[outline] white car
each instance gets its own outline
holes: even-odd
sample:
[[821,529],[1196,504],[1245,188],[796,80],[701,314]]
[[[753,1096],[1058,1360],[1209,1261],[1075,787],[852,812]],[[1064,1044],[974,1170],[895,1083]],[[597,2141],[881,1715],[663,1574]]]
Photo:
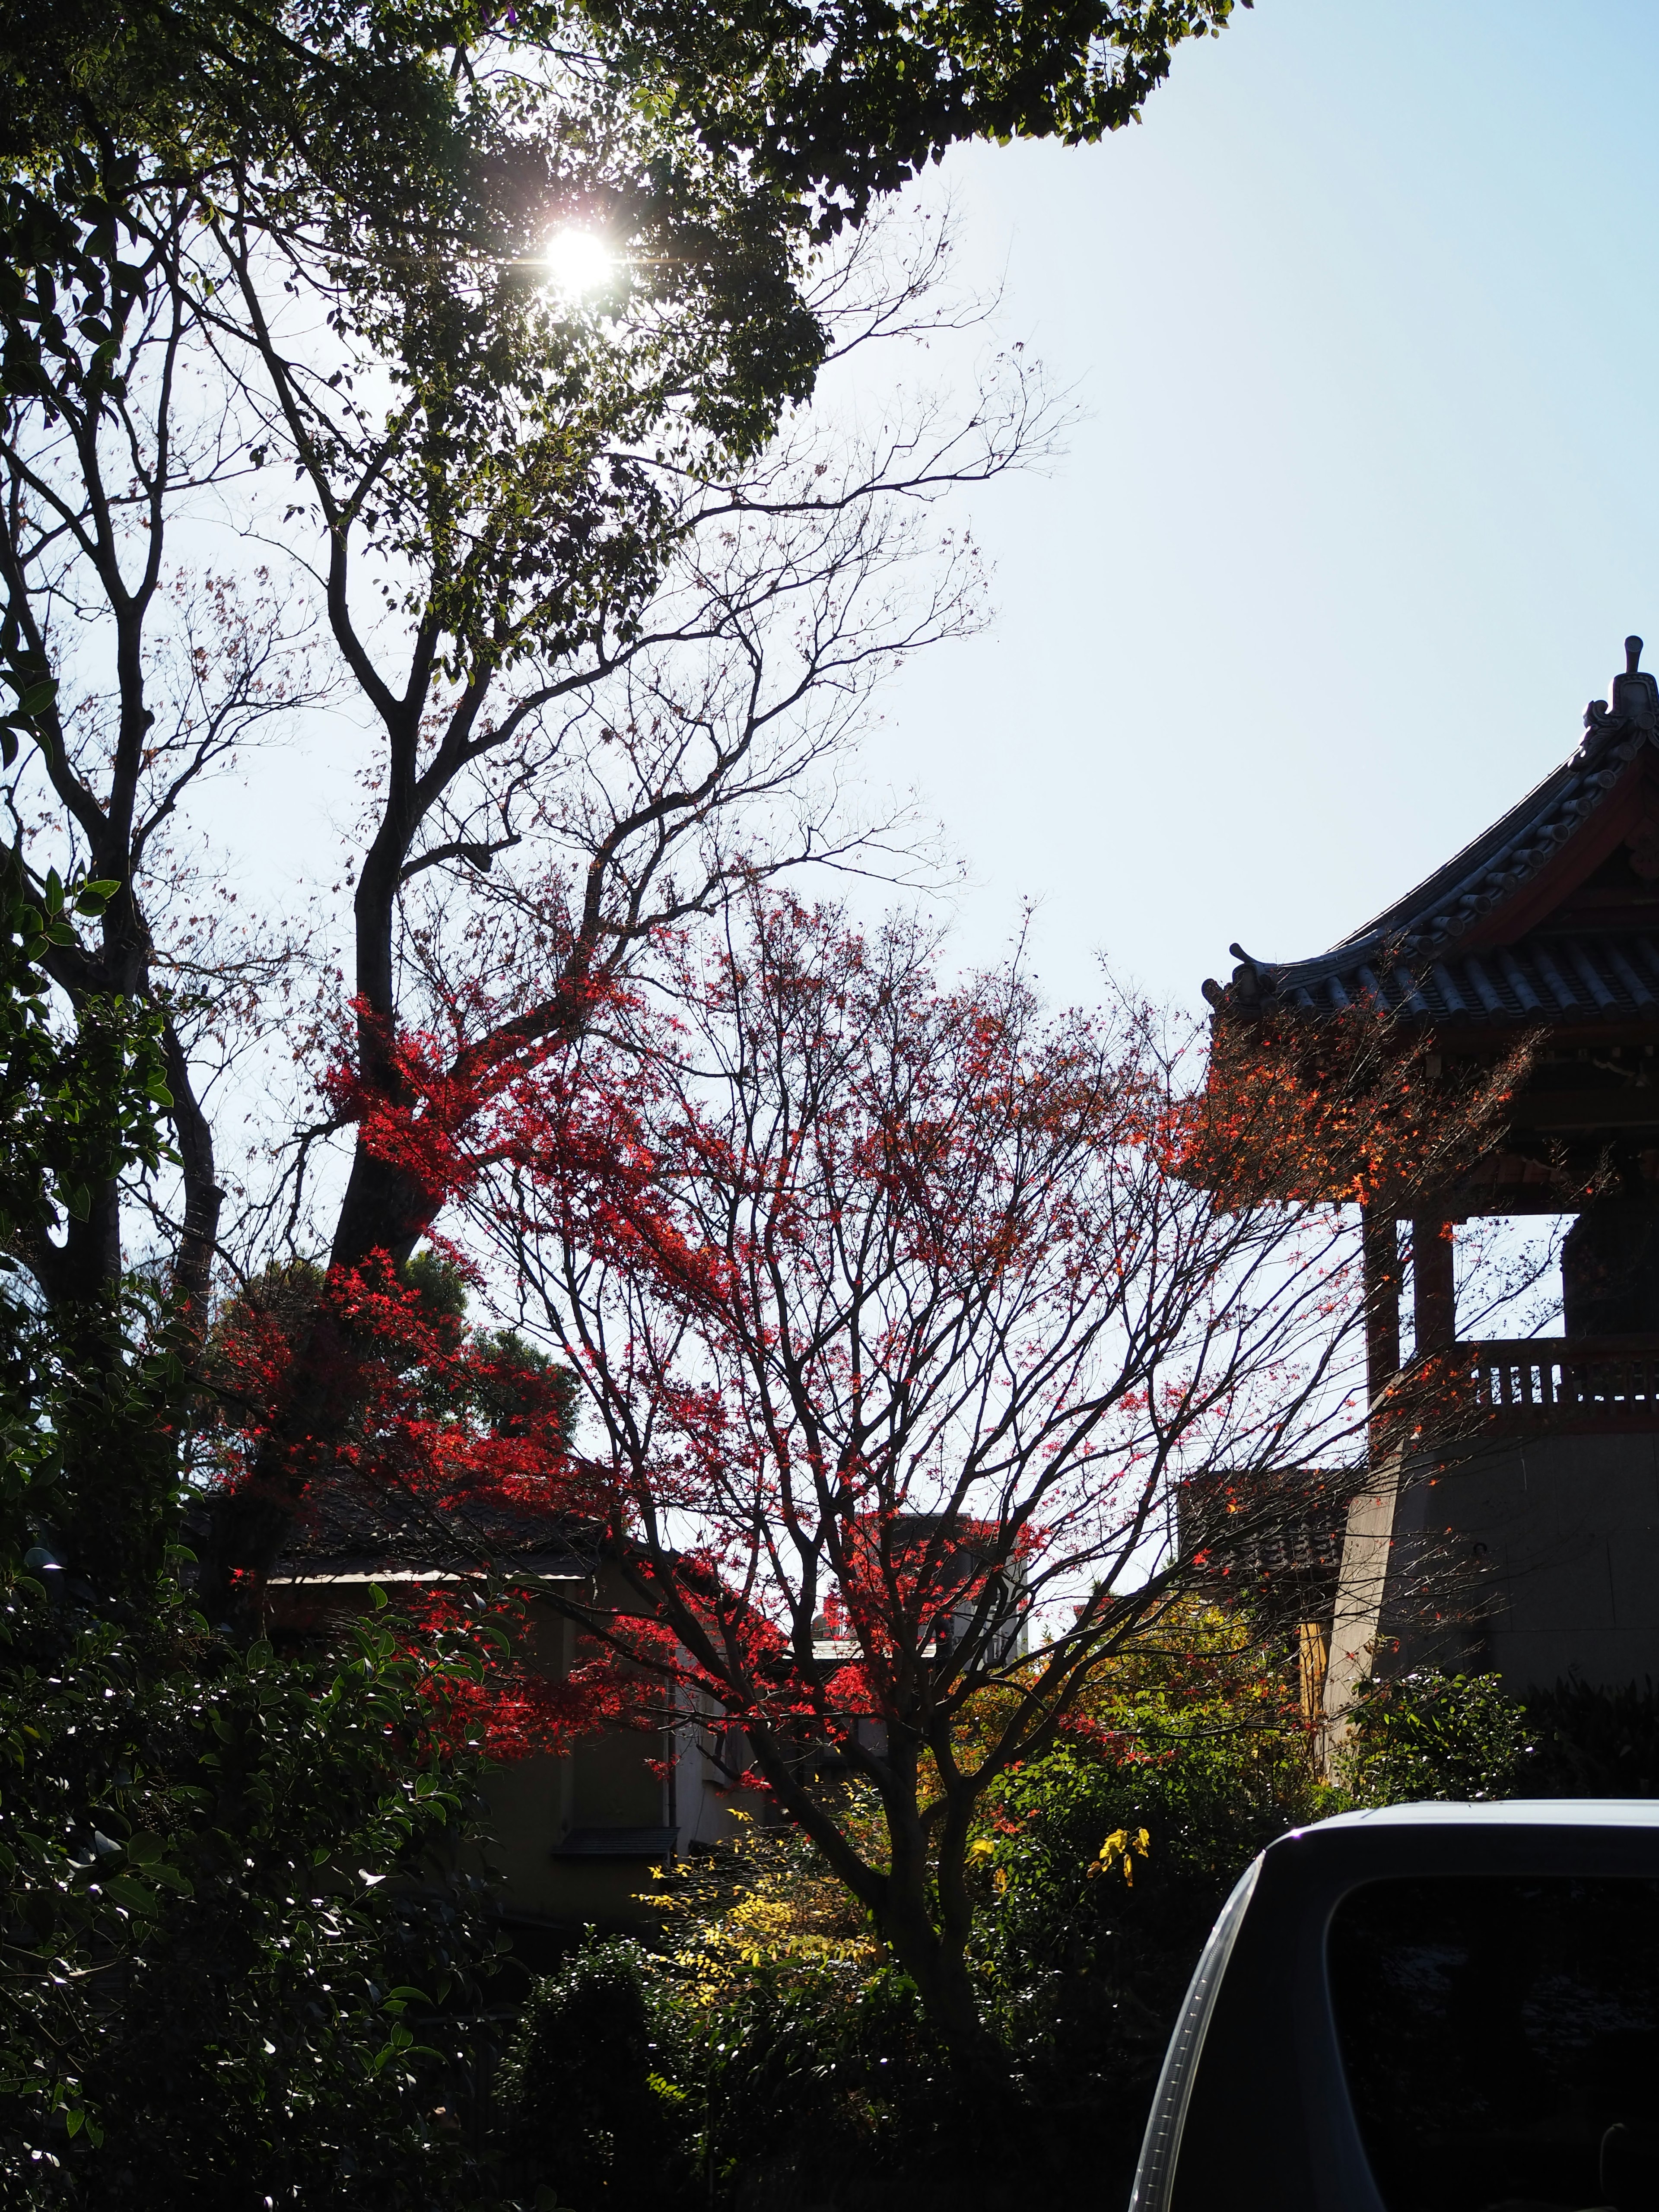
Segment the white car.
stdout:
[[1659,1801],[1538,1801],[1470,1805],[1426,1802],[1346,1815],[1286,1834],[1258,1857],[1237,1885],[1208,1939],[1166,2055],[1131,2197],[1131,2212],[1659,2212]]

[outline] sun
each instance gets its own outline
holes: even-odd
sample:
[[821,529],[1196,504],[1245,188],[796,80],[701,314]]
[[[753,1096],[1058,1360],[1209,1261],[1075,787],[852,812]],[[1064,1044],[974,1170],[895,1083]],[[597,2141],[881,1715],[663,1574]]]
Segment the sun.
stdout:
[[615,274],[616,258],[605,240],[596,233],[574,227],[562,227],[550,234],[542,258],[550,285],[567,296],[580,297],[602,288]]

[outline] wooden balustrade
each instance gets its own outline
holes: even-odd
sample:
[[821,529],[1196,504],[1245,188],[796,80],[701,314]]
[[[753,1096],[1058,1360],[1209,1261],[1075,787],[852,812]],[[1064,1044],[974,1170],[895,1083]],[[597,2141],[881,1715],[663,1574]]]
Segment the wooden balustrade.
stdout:
[[1468,1376],[1480,1410],[1504,1423],[1550,1428],[1613,1427],[1659,1429],[1659,1338],[1565,1339],[1559,1337],[1459,1343],[1453,1355]]

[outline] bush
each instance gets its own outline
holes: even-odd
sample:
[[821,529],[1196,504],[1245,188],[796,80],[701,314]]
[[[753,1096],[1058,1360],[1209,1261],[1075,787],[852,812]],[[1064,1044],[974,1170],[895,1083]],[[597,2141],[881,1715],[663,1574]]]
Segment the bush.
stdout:
[[684,2198],[696,2153],[686,2092],[679,2082],[684,2038],[647,1953],[629,1940],[590,1941],[556,1972],[535,1984],[521,2016],[500,2083],[502,2142],[511,2179],[525,2192],[545,2191],[575,2212],[665,2212]]
[[979,2160],[974,2119],[908,1978],[893,1966],[823,1963],[755,1968],[689,2020],[691,2048],[707,2071],[707,2154],[710,2172],[723,2201],[748,2212],[790,2212],[790,2208],[857,2205],[862,2212],[959,2202],[966,2193],[982,2204],[995,2201],[993,2173]]
[[1431,1799],[1470,1802],[1510,1797],[1647,1797],[1659,1796],[1659,1697],[1651,1683],[1609,1690],[1569,1680],[1519,1700],[1504,1694],[1496,1675],[1452,1676],[1426,1668],[1394,1680],[1367,1683],[1356,1705],[1340,1759],[1340,1778],[1355,1805],[1376,1805]]
[[467,1740],[487,1646],[466,1623],[426,1631],[363,1621],[337,1652],[290,1659],[212,1629],[188,1594],[183,1439],[198,1412],[197,1336],[185,1303],[139,1278],[50,1302],[25,1261],[128,1169],[160,1167],[166,1057],[158,1012],[118,999],[66,1030],[52,1005],[46,964],[117,886],[49,884],[33,905],[15,870],[0,896],[0,2197],[8,2206],[75,2212],[270,2212],[283,2205],[414,2212],[477,2197],[483,2170],[453,2111],[475,2058],[466,2014],[498,1942],[475,1879],[478,1752]]
[[1338,1778],[1356,1807],[1433,1800],[1480,1802],[1518,1795],[1527,1784],[1531,1741],[1527,1709],[1504,1692],[1496,1674],[1454,1675],[1427,1668],[1391,1680],[1372,1680],[1364,1685],[1350,1716],[1346,1736],[1337,1760]]
[[1130,1740],[1109,1753],[1069,1746],[1011,1778],[992,1802],[975,1862],[988,1901],[981,1917],[977,1960],[988,2010],[1009,2050],[1058,2184],[1104,2172],[1126,2194],[1168,2034],[1208,1929],[1242,1869],[1277,1834],[1325,1808],[1299,1733],[1272,1738],[1256,1731],[1209,1734],[1196,1717],[1182,1740]]
[[1651,1682],[1607,1692],[1571,1682],[1528,1698],[1525,1711],[1532,1742],[1526,1778],[1526,1794],[1547,1796],[1659,1797],[1659,1698]]
[[477,2161],[452,2117],[471,2057],[465,2014],[496,1942],[480,1894],[459,1856],[471,1837],[475,1760],[447,1752],[420,1716],[439,1674],[384,1624],[362,1623],[348,1650],[332,1659],[283,1661],[262,1644],[240,1652],[179,1601],[129,1626],[64,1617],[17,1620],[0,1679],[0,1741],[10,1757],[0,1853],[9,1876],[0,1924],[0,2168],[11,2204],[100,2212],[165,2212],[191,2203],[254,2212],[283,2205],[425,2209],[477,2184]]

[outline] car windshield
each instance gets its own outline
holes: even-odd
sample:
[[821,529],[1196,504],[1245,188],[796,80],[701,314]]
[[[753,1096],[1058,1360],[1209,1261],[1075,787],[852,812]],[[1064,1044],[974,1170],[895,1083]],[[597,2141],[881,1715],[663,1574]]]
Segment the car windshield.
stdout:
[[1364,2145],[1387,2212],[1578,2212],[1591,2206],[1659,2212],[1659,1881],[1638,1880],[1459,1877],[1376,1882],[1349,1893],[1334,1916],[1328,1953],[1333,2001],[1343,2060]]

